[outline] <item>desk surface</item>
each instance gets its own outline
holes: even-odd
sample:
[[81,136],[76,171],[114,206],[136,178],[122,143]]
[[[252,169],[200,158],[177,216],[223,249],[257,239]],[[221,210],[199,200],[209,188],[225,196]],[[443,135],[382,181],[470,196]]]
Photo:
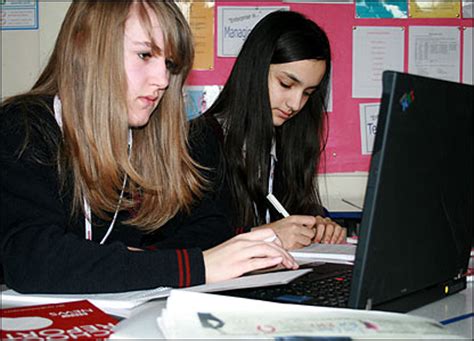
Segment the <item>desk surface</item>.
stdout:
[[[473,296],[472,289],[473,283],[469,282],[466,290],[409,312],[408,314],[418,316],[430,318],[434,319],[446,325],[447,328],[460,335],[464,336],[468,339],[472,339],[473,335]],[[166,300],[162,299],[144,304],[136,309],[130,318],[122,321],[117,325],[115,333],[111,338],[130,338],[137,339],[152,338],[157,339],[164,338],[156,322],[157,317],[161,315],[162,310],[166,304]]]

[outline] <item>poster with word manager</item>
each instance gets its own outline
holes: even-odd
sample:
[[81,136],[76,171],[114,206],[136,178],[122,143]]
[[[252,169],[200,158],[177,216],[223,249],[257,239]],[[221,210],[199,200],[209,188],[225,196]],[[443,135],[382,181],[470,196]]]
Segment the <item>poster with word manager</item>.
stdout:
[[254,26],[265,16],[273,11],[282,10],[289,10],[289,6],[264,6],[260,7],[232,6],[222,6],[218,8],[218,20],[217,33],[218,57],[236,57],[238,54],[243,43]]

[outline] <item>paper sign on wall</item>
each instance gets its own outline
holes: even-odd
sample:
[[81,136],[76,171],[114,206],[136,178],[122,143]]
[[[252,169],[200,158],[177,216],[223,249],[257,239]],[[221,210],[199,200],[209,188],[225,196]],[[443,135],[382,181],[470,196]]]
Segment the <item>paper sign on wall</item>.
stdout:
[[403,71],[404,57],[404,29],[401,27],[378,27],[358,26],[353,29],[353,62],[352,93],[354,98],[380,98],[382,91],[382,74],[384,70]]
[[468,84],[474,85],[473,76],[473,27],[468,27],[464,29],[464,38],[463,61],[463,83]]
[[373,147],[377,128],[378,116],[380,107],[380,103],[372,103],[364,104],[360,103],[360,117],[361,139],[361,145],[362,155],[368,155],[372,154]]
[[410,17],[415,18],[456,18],[460,17],[460,1],[446,0],[442,1],[436,0],[410,0]]
[[474,10],[473,11],[474,5],[473,0],[463,0],[462,5],[462,14],[463,18],[473,18],[473,14]]
[[289,6],[259,7],[233,6],[222,6],[218,8],[218,26],[217,30],[218,38],[218,57],[236,57],[238,54],[243,43],[252,29],[263,17],[272,12],[279,10],[289,10]]
[[356,18],[407,18],[408,6],[406,0],[402,1],[398,0],[356,0]]
[[185,103],[185,107],[188,119],[192,119],[197,117],[206,111],[213,103],[218,96],[223,86],[214,86],[185,86],[184,91]]
[[412,26],[409,30],[409,73],[458,82],[460,81],[460,31],[458,27],[432,26]]
[[21,30],[38,29],[39,25],[38,16],[38,0],[27,1],[27,0],[20,1],[2,0],[0,3],[0,26],[1,30]]

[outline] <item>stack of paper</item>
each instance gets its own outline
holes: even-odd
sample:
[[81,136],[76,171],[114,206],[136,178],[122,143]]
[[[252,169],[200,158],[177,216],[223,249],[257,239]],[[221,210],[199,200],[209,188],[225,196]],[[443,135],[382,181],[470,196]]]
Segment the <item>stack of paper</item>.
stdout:
[[[168,287],[159,287],[155,289],[116,293],[94,294],[21,294],[13,290],[8,290],[1,292],[1,297],[2,305],[15,307],[58,303],[82,300],[88,300],[101,309],[109,314],[122,317],[129,317],[134,308],[151,300],[167,297],[172,289]],[[299,269],[301,270],[283,271],[250,275],[216,283],[202,285],[181,289],[199,292],[210,292],[275,285],[286,284],[312,270],[310,269]]]
[[355,258],[356,245],[350,244],[323,244],[315,243],[306,247],[291,251],[290,253],[296,260],[303,259],[309,259],[313,261],[318,261],[330,263],[353,263]]
[[168,339],[202,338],[206,339],[217,338],[221,339],[232,338],[265,338],[274,339],[278,337],[308,337],[312,336],[325,337],[349,337],[353,340],[372,338],[380,339],[384,338],[397,339],[413,338],[422,339],[462,339],[434,320],[402,314],[348,309],[316,307],[266,302],[254,300],[216,295],[173,290],[167,301],[167,304],[157,322],[164,336]]
[[249,275],[244,275],[244,276],[224,281],[185,288],[177,290],[181,290],[199,292],[215,292],[239,289],[261,287],[288,284],[293,280],[313,270],[311,269],[300,269],[296,270],[292,270],[273,272],[268,272]]
[[164,287],[159,287],[155,289],[116,293],[96,294],[21,294],[13,290],[8,290],[1,292],[1,297],[2,305],[18,307],[42,304],[49,304],[84,300],[88,300],[93,304],[107,313],[115,316],[128,317],[131,313],[132,309],[150,300],[158,298],[167,297],[172,288]]

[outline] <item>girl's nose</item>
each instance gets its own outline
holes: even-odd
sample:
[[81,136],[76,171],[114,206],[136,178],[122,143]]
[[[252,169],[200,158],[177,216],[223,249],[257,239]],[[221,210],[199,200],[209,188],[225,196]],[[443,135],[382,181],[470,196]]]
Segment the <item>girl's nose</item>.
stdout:
[[151,75],[150,80],[153,85],[157,86],[159,90],[163,90],[167,88],[169,84],[169,71],[166,66],[166,60],[164,57],[160,57],[156,59],[155,58],[155,63],[153,65],[151,69]]

